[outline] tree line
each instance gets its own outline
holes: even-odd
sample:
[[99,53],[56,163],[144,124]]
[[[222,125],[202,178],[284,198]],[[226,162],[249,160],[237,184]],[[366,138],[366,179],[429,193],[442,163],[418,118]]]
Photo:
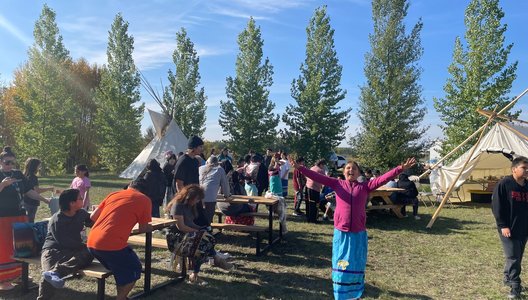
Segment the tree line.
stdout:
[[[422,71],[419,62],[423,52],[420,35],[424,25],[421,19],[408,31],[405,24],[409,4],[407,0],[372,0],[373,31],[369,36],[371,50],[365,54],[364,71],[366,82],[360,85],[359,108],[354,117],[341,84],[342,69],[334,43],[334,32],[326,6],[318,7],[308,22],[305,57],[299,68],[299,74],[291,83],[292,102],[283,114],[274,114],[275,104],[268,96],[273,82],[273,65],[264,54],[260,27],[252,17],[239,35],[235,74],[226,78],[226,99],[221,101],[219,124],[227,138],[224,142],[238,154],[246,153],[249,148],[259,151],[274,145],[303,156],[310,162],[329,155],[344,138],[348,120],[357,120],[361,127],[349,139],[352,156],[361,163],[378,168],[389,168],[399,163],[406,157],[419,155],[431,144],[425,137],[428,128],[422,124],[426,111],[420,80]],[[34,28],[34,42],[28,51],[28,59],[14,74],[12,84],[0,88],[0,139],[4,145],[15,145],[21,157],[35,156],[41,158],[53,173],[68,170],[80,162],[117,172],[125,168],[145,144],[139,126],[145,108],[140,99],[141,75],[133,61],[134,39],[128,32],[128,22],[118,13],[108,33],[107,63],[102,66],[91,64],[84,59],[73,59],[65,47],[51,8],[45,4]],[[455,41],[452,64],[448,68],[450,75],[444,87],[445,96],[434,100],[435,107],[444,123],[442,128],[445,135],[444,152],[451,150],[483,123],[475,108],[491,109],[496,105],[502,106],[509,101],[508,95],[515,77],[517,62],[508,65],[508,57],[513,44],[504,45],[506,25],[501,23],[504,14],[497,0],[471,0],[465,14],[465,44],[459,36]],[[167,73],[168,84],[157,101],[163,111],[177,122],[186,136],[203,135],[205,128],[207,95],[200,84],[199,59],[193,42],[182,27],[176,34],[177,45],[172,57],[175,68]],[[276,129],[281,119],[286,129]]]

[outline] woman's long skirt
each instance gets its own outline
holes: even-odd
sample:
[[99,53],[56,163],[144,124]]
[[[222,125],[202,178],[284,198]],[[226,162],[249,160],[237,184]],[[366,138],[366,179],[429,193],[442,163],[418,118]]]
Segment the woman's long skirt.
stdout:
[[334,228],[332,259],[332,274],[334,298],[339,300],[360,298],[364,290],[365,271],[367,256],[367,231],[355,233],[351,232],[344,232]]
[[270,177],[270,187],[269,191],[273,194],[280,196],[282,195],[282,185],[280,177],[277,175],[275,175]]
[[0,217],[0,282],[8,282],[12,281],[17,278],[21,275],[21,267],[20,263],[16,263],[12,258],[14,251],[13,235],[12,224],[16,222],[27,222],[27,216],[18,216]]

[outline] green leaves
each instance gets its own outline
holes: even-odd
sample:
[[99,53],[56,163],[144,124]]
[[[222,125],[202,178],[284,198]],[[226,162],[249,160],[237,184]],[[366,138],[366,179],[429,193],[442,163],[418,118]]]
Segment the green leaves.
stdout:
[[169,114],[181,128],[184,134],[188,137],[192,135],[202,136],[205,130],[205,122],[206,118],[205,114],[206,108],[205,102],[207,98],[203,87],[199,88],[200,81],[199,66],[199,58],[192,42],[188,36],[185,29],[181,28],[180,32],[176,33],[177,46],[173,54],[173,60],[176,68],[174,73],[169,70],[168,75],[169,85],[164,92],[163,102],[165,107]]
[[[445,125],[443,129],[446,138],[442,147],[443,154],[449,152],[485,123],[485,119],[476,112],[478,108],[492,110],[497,106],[499,110],[511,101],[507,96],[516,77],[517,62],[508,65],[508,56],[514,44],[504,45],[504,34],[507,28],[506,24],[501,24],[501,19],[505,16],[497,0],[472,0],[466,9],[465,18],[466,32],[464,45],[459,37],[456,38],[453,54],[453,60],[448,69],[451,75],[444,86],[445,98],[434,98],[434,105]],[[472,145],[468,144],[459,151],[464,152]],[[519,115],[516,111],[513,116]]]
[[35,42],[28,52],[29,56],[28,62],[20,69],[20,75],[15,77],[16,95],[15,100],[22,113],[23,121],[16,132],[18,153],[22,157],[39,157],[43,162],[44,166],[54,172],[58,172],[64,169],[69,148],[74,132],[71,115],[74,109],[71,94],[69,90],[69,68],[71,61],[69,54],[62,42],[62,38],[55,20],[55,12],[45,4],[40,16],[35,25],[34,34]]
[[101,75],[101,82],[97,94],[97,114],[96,123],[99,129],[99,155],[101,164],[113,172],[122,170],[130,163],[140,150],[142,143],[142,138],[140,130],[140,122],[143,116],[144,104],[136,105],[140,100],[140,77],[132,57],[134,38],[128,34],[128,24],[119,13],[115,18],[110,30],[107,51],[107,59],[108,63]]
[[276,137],[276,128],[280,118],[272,112],[276,105],[269,100],[269,88],[272,84],[273,67],[267,58],[262,61],[263,54],[262,50],[263,44],[259,27],[257,27],[253,18],[251,17],[246,28],[238,37],[239,52],[236,62],[236,78],[228,77],[226,81],[226,95],[228,99],[221,102],[221,107],[219,124],[229,139],[228,144],[238,154],[246,153],[249,148],[260,151],[272,144]]
[[374,0],[372,5],[373,9],[374,32],[369,36],[371,47],[371,51],[365,55],[366,60],[364,69],[367,82],[361,87],[360,106],[358,114],[363,129],[349,140],[354,151],[354,155],[363,165],[384,169],[393,167],[402,162],[407,157],[419,155],[428,143],[423,137],[427,129],[420,126],[426,111],[423,105],[422,89],[419,83],[421,71],[417,63],[423,52],[420,39],[420,33],[423,25],[420,19],[407,35],[404,20],[407,14],[408,4],[406,0]]
[[301,65],[299,77],[292,82],[291,94],[296,103],[287,106],[286,113],[282,115],[282,120],[289,128],[282,132],[283,137],[294,152],[296,152],[312,163],[321,158],[326,158],[345,136],[347,115],[351,110],[341,108],[338,104],[345,98],[346,92],[340,88],[342,67],[339,63],[334,44],[334,31],[330,24],[330,19],[327,14],[326,5],[315,10],[307,28],[306,59]]

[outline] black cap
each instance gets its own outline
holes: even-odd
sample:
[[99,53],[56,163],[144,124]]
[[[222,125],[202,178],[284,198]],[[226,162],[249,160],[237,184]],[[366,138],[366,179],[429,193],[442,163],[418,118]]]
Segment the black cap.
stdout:
[[194,135],[190,137],[188,141],[188,149],[193,149],[204,144],[203,140],[199,137]]

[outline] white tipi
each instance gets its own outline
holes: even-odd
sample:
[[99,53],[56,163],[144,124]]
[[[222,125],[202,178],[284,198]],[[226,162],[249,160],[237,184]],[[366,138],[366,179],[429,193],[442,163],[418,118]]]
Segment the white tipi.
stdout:
[[165,158],[164,156],[167,151],[171,151],[176,154],[179,152],[184,152],[187,148],[187,139],[178,125],[174,121],[169,119],[166,115],[147,109],[150,115],[156,134],[154,138],[142,151],[134,160],[118,177],[125,178],[134,179],[138,177],[146,167],[148,161],[153,158],[157,160],[162,166]]

